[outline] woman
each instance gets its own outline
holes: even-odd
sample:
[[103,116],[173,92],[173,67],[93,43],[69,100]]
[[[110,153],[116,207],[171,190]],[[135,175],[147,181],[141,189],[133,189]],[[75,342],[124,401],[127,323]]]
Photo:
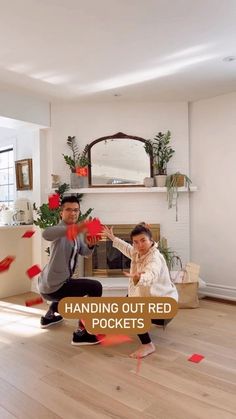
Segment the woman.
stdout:
[[[170,297],[178,301],[178,294],[175,285],[171,282],[168,269],[164,258],[157,248],[157,244],[153,241],[151,231],[145,223],[140,223],[131,231],[130,238],[131,236],[132,245],[114,236],[113,229],[106,226],[104,226],[103,234],[108,238],[113,241],[113,246],[122,252],[126,256],[131,259],[131,263],[130,274],[126,275],[130,278],[129,283],[128,296],[132,297],[137,296],[137,290],[140,296],[143,296],[164,297]],[[138,335],[142,344],[140,348],[129,356],[133,358],[144,357],[154,352],[155,350],[155,346],[148,333]],[[164,326],[169,321],[162,319],[155,320],[152,320],[152,323]]]

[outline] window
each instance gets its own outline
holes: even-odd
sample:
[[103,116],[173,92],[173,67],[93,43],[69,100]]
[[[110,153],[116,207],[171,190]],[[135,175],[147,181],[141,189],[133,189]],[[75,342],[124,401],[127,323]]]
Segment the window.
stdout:
[[14,200],[14,182],[13,177],[14,171],[13,167],[14,169],[13,147],[5,149],[0,150],[0,205],[3,204],[10,207]]

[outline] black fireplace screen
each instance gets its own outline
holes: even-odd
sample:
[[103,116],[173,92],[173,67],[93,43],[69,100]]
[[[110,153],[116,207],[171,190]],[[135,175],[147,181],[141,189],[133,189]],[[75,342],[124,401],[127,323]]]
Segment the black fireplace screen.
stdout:
[[[123,276],[123,271],[129,271],[130,267],[130,259],[123,255],[121,252],[114,248],[112,242],[106,238],[102,238],[98,243],[93,252],[92,257],[85,258],[85,276],[111,277],[118,276]],[[135,226],[135,224],[117,224],[113,226],[114,230],[114,235],[118,237],[131,244],[130,237],[130,232]],[[152,224],[151,228],[153,235],[154,241],[159,241],[160,235],[160,224]]]
[[[99,242],[99,244],[94,250],[92,257],[92,263],[93,269],[97,270],[128,270],[130,267],[130,259],[128,258],[115,248],[113,246],[111,241],[106,240]],[[130,243],[127,239],[126,241]]]

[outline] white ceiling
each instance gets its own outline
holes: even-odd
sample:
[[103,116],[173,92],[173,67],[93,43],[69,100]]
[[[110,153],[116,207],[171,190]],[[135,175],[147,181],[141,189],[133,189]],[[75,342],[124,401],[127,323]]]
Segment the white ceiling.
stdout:
[[228,62],[222,61],[225,56],[236,56],[236,0],[41,0],[0,0],[1,12],[0,39],[0,87],[32,93],[53,101],[70,100],[141,100],[186,100],[190,101],[236,91],[236,61]]

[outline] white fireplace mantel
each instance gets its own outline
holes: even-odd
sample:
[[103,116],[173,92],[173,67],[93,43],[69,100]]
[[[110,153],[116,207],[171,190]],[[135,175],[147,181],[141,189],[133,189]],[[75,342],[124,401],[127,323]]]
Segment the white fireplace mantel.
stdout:
[[[121,193],[163,193],[167,192],[167,188],[165,187],[134,187],[130,186],[132,187],[97,187],[85,188],[75,189],[71,189],[66,193],[74,193],[93,194],[97,194],[116,193],[114,194]],[[179,187],[177,192],[188,192],[189,190],[188,188],[184,187]],[[190,188],[190,192],[194,192],[198,190],[196,186],[191,186]]]

